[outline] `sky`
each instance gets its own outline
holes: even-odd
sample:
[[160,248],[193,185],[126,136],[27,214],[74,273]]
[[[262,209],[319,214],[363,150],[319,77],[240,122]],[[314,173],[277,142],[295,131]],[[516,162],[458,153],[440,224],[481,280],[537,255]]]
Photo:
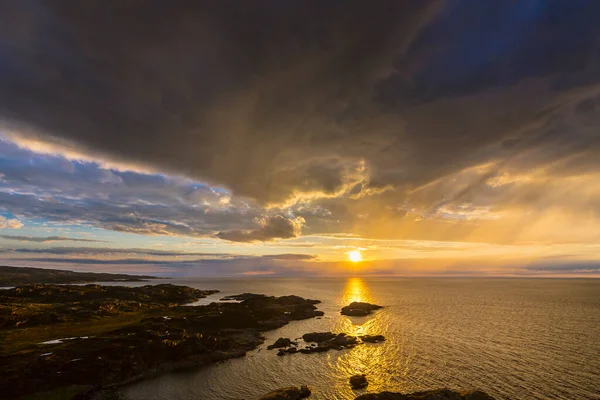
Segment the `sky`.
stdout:
[[303,1],[218,1],[25,0],[0,3],[0,264],[175,276],[457,276],[600,277],[600,23],[600,2],[591,0]]

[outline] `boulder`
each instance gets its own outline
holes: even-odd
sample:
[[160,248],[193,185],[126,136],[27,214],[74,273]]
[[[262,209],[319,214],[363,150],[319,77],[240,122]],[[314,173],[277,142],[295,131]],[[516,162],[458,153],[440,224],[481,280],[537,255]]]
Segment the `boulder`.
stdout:
[[364,342],[373,343],[377,343],[383,341],[385,341],[385,337],[382,335],[365,335],[358,337]]
[[310,396],[311,395],[311,391],[308,386],[304,385],[301,385],[300,388],[300,392],[301,398],[305,398]]
[[311,332],[313,333],[308,333],[303,335],[302,337],[305,342],[317,342],[317,343],[326,341],[332,339],[336,337],[336,334],[335,334],[331,332]]
[[272,391],[260,398],[260,400],[296,400],[304,398],[309,397],[311,393],[310,389],[304,385],[300,387],[291,387],[283,388]]
[[345,347],[350,345],[354,345],[358,343],[358,338],[355,336],[348,335],[344,333],[341,333],[337,335],[337,336],[329,340],[331,341],[333,345],[339,346],[343,346]]
[[358,375],[354,375],[349,378],[350,385],[351,385],[353,389],[358,389],[366,387],[368,384],[368,382],[365,374],[356,374]]
[[266,348],[269,349],[289,347],[292,343],[291,339],[287,338],[280,337],[271,345],[270,345]]
[[384,308],[381,306],[364,302],[352,302],[350,305],[346,306],[341,309],[341,314],[349,316],[364,316],[370,314],[374,310]]

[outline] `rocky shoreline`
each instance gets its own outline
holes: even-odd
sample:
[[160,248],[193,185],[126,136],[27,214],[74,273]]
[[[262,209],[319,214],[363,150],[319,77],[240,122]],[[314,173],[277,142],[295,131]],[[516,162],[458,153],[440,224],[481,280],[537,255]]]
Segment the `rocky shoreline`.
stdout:
[[3,305],[0,316],[0,393],[11,399],[42,392],[62,393],[77,387],[78,399],[89,398],[92,393],[104,388],[110,388],[173,370],[203,366],[234,357],[241,357],[264,342],[261,332],[281,327],[289,322],[323,315],[315,306],[319,301],[293,296],[271,297],[259,295],[246,296],[239,302],[192,306],[183,305],[217,291],[202,291],[182,286],[159,285],[130,288],[93,285],[77,286],[31,285],[0,291],[0,301]]
[[[410,393],[406,394],[390,392],[370,393],[361,395],[355,398],[355,400],[494,400],[494,398],[481,391],[474,391],[460,392],[444,388],[435,390]],[[312,393],[310,389],[306,386],[290,387],[278,389],[268,393],[258,400],[298,400],[309,397]]]
[[[0,393],[8,398],[27,398],[31,395],[74,400],[120,398],[117,390],[120,386],[171,371],[204,366],[232,358],[242,357],[266,341],[261,332],[278,328],[292,321],[322,316],[315,306],[319,301],[293,296],[272,297],[248,293],[224,297],[225,302],[199,306],[185,305],[219,291],[164,284],[136,287],[88,285],[82,286],[47,285],[26,285],[0,291]],[[309,353],[351,348],[362,343],[376,343],[386,339],[380,335],[353,336],[344,333],[313,332],[302,335],[302,340],[311,344],[298,350],[298,343],[288,338],[280,338],[268,348],[279,349],[279,355],[291,353]],[[443,389],[434,391],[404,394],[386,392],[362,394],[356,398],[362,400],[492,400],[483,392],[460,393]],[[311,392],[307,386],[278,389],[264,396],[260,400],[294,400],[309,397]],[[343,310],[355,315],[364,315],[362,309],[368,313],[382,307],[365,303],[354,303]],[[349,384],[354,388],[365,388],[368,384],[367,376],[357,375],[350,378]]]

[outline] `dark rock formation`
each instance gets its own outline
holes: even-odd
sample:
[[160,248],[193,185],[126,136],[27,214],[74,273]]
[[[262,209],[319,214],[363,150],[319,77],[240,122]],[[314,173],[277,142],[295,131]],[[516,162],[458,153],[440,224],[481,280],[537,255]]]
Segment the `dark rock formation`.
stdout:
[[272,344],[267,347],[267,349],[282,348],[288,347],[292,345],[293,343],[294,345],[297,343],[290,341],[292,340],[288,338],[284,338],[280,337]]
[[[337,334],[330,332],[314,332],[303,335],[302,338],[307,342],[313,342],[308,346],[298,349],[296,342],[291,342],[285,350],[277,354],[280,355],[285,355],[285,353],[294,353],[299,352],[303,354],[307,354],[325,352],[333,349],[336,350],[342,350],[347,348],[351,348],[361,343],[358,337],[341,333]],[[386,339],[383,335],[367,335],[360,337],[363,342],[377,343]],[[289,339],[285,338],[281,338],[274,344],[269,346],[269,348],[274,348],[275,344],[280,343],[283,348]]]
[[[354,399],[356,400],[494,400],[494,398],[481,391],[462,392],[458,392],[447,389],[418,392],[406,394],[387,392],[362,394]],[[299,388],[295,387],[284,388],[273,391],[263,396],[260,400],[296,400],[309,397],[311,392],[305,385]],[[368,384],[363,375],[357,375],[350,378],[351,380],[354,378],[363,385],[358,388],[364,387]]]
[[358,337],[364,342],[373,343],[377,343],[385,340],[385,337],[382,335],[364,335]]
[[391,392],[371,393],[360,395],[354,400],[494,400],[494,398],[481,391],[463,392],[462,393],[446,389],[439,389],[441,390],[426,391],[407,394],[395,393]]
[[265,298],[267,297],[263,294],[243,293],[242,294],[234,295],[229,295],[222,298],[219,300],[226,301],[243,301],[245,300]]
[[332,339],[337,335],[331,332],[311,332],[313,333],[308,333],[303,335],[302,337],[305,342],[315,342],[317,343]]
[[311,393],[310,389],[304,385],[300,387],[290,387],[286,388],[278,389],[267,394],[263,396],[260,400],[298,400],[304,398],[309,397]]
[[370,314],[374,310],[384,308],[381,306],[364,302],[354,302],[349,305],[342,308],[341,313],[342,315],[353,316],[364,316]]
[[368,382],[365,374],[356,374],[358,375],[354,375],[349,378],[349,382],[353,389],[358,389],[366,387],[368,384]]
[[[264,342],[261,331],[280,327],[291,321],[310,318],[321,314],[316,309],[314,300],[306,300],[296,296],[275,297],[249,296],[239,303],[213,303],[201,306],[181,305],[213,292],[172,285],[160,285],[135,288],[91,285],[83,286],[68,286],[36,285],[0,291],[0,335],[0,393],[10,399],[71,386],[91,386],[97,389],[129,382],[173,370],[205,365],[235,357],[241,357]],[[71,332],[76,325],[77,335]]]

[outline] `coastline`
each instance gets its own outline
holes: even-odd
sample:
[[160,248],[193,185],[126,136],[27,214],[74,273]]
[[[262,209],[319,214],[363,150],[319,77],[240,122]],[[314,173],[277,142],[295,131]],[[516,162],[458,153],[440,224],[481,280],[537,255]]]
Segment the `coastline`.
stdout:
[[[278,328],[292,321],[324,315],[314,306],[320,301],[291,296],[273,297],[253,295],[237,303],[214,303],[198,306],[186,306],[190,301],[200,299],[216,292],[166,284],[130,288],[118,286],[85,285],[81,286],[31,285],[0,291],[0,298],[4,304],[2,314],[2,351],[0,357],[0,390],[12,398],[23,398],[38,393],[46,393],[72,386],[80,387],[79,398],[87,398],[104,389],[115,388],[167,372],[204,366],[228,359],[241,357],[264,342],[261,332]],[[80,332],[67,334],[69,326],[80,325]]]

